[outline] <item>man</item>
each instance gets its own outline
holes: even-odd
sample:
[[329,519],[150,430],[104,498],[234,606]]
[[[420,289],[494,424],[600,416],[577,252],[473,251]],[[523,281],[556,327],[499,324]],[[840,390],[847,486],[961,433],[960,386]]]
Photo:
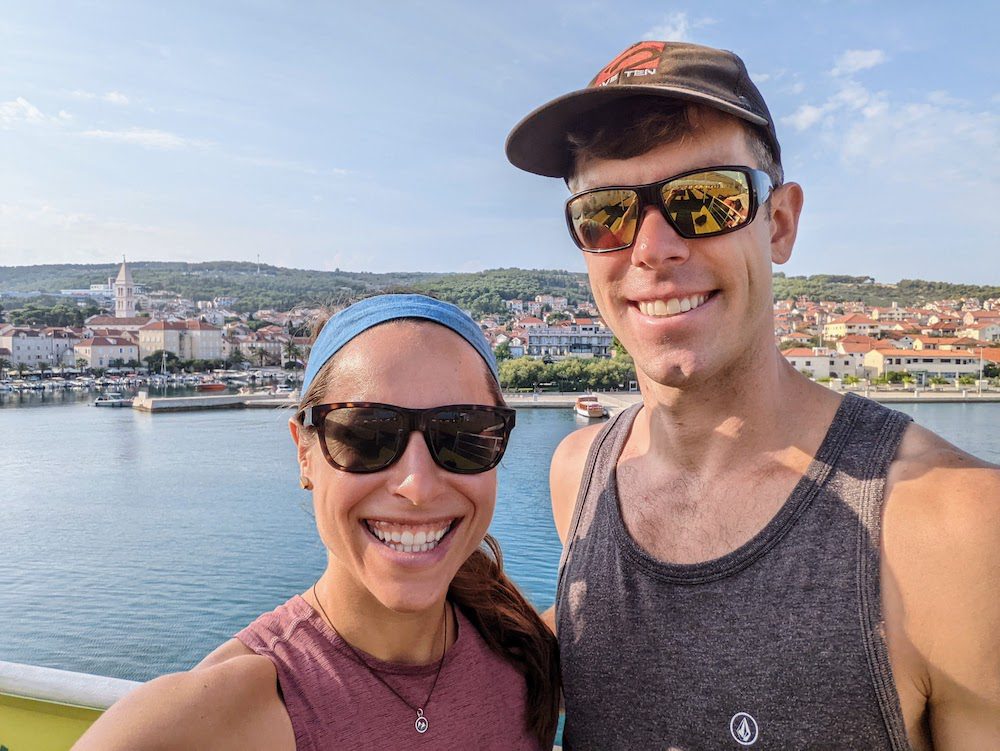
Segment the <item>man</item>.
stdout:
[[555,615],[563,662],[568,749],[836,748],[841,749],[1000,749],[1000,472],[890,410],[856,396],[843,397],[800,376],[777,351],[773,340],[771,265],[790,258],[803,199],[801,187],[784,181],[773,119],[740,59],[731,53],[682,43],[642,42],[619,54],[586,88],[556,99],[527,116],[508,137],[507,156],[521,169],[565,179],[573,195],[565,211],[572,238],[583,251],[597,307],[635,361],[643,402],[606,424],[572,433],[555,451],[550,478],[555,522],[564,546]]

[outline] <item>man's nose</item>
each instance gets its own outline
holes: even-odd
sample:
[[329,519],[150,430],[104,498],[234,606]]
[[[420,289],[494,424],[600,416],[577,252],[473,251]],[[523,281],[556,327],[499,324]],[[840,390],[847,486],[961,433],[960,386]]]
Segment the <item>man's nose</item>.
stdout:
[[631,259],[632,265],[657,268],[667,264],[678,264],[686,261],[690,253],[688,244],[669,223],[663,213],[663,209],[656,206],[649,206],[644,209],[632,249]]

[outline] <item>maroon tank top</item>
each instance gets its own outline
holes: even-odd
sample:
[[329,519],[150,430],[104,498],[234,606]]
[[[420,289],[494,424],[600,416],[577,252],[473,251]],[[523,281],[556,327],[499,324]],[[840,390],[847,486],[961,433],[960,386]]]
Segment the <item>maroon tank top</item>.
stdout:
[[542,747],[526,727],[525,680],[514,666],[490,650],[470,621],[456,608],[458,631],[456,640],[446,654],[437,683],[429,702],[422,708],[430,726],[423,735],[414,729],[416,714],[371,673],[375,671],[413,706],[420,706],[429,691],[439,664],[409,665],[385,662],[363,653],[354,654],[341,638],[298,594],[273,611],[260,616],[235,637],[255,653],[268,657],[276,667],[279,685],[290,718],[298,751],[325,751],[333,749],[458,749],[537,750]]

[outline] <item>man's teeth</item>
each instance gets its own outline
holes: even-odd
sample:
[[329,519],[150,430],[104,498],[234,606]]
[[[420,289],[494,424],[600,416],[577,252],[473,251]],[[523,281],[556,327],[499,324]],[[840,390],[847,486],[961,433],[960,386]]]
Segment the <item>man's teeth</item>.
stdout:
[[708,299],[708,295],[693,295],[689,297],[677,298],[671,298],[664,300],[642,301],[637,302],[641,314],[651,316],[672,316],[680,313],[687,312],[700,306]]
[[452,522],[434,526],[410,526],[388,522],[368,520],[366,523],[371,533],[383,543],[398,552],[413,553],[426,552],[435,548],[444,535],[450,530]]

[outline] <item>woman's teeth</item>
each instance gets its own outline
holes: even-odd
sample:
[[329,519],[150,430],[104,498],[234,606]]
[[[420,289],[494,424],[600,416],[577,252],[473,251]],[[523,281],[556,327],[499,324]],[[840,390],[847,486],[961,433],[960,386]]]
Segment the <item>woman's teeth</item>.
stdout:
[[418,553],[430,551],[436,547],[444,535],[448,533],[454,520],[444,524],[431,526],[426,525],[418,526],[413,526],[379,521],[367,520],[366,524],[370,532],[385,545],[398,552],[413,553]]
[[710,295],[705,294],[679,298],[671,298],[662,300],[642,301],[637,302],[638,308],[642,314],[650,316],[668,317],[692,310],[704,304]]

